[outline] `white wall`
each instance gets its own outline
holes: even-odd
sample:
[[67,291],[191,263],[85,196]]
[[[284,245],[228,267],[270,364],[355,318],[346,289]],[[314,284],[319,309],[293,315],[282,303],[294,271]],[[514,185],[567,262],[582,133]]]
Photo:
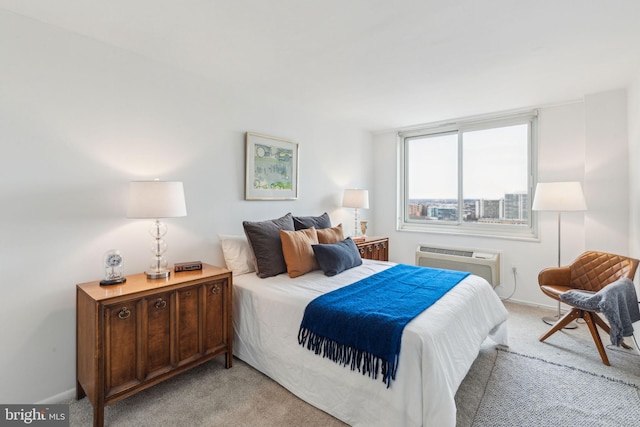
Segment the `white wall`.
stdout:
[[586,131],[585,158],[585,196],[589,212],[585,215],[586,239],[586,247],[625,255],[629,255],[629,152],[627,118],[627,105],[626,90],[620,90],[585,96],[586,115],[585,120]]
[[[577,180],[583,182],[587,203],[593,203],[595,213],[569,212],[562,214],[562,264],[567,264],[585,250],[612,250],[622,253],[629,252],[629,238],[627,233],[629,204],[627,195],[628,171],[627,166],[618,162],[628,156],[626,130],[619,130],[626,122],[626,101],[625,90],[587,96],[583,101],[540,109],[539,118],[538,180],[542,182]],[[539,291],[537,277],[539,270],[557,264],[557,214],[549,212],[538,212],[540,228],[539,241],[526,241],[484,237],[396,231],[397,145],[396,131],[374,135],[374,202],[377,208],[371,220],[378,233],[390,236],[390,253],[393,261],[413,264],[416,247],[423,242],[448,246],[498,250],[502,251],[502,286],[495,289],[502,298],[511,294],[517,281],[513,300],[554,307],[554,303]],[[517,268],[516,281],[511,272],[512,265]]]
[[630,255],[636,258],[640,258],[640,172],[639,168],[640,162],[640,74],[630,86],[628,93],[627,99],[628,110],[627,114],[628,120],[628,135],[630,151],[629,160],[629,189],[630,211],[629,209],[630,221],[629,231],[630,239]]
[[[2,280],[0,354],[0,403],[21,403],[50,401],[69,396],[75,385],[75,284],[102,279],[102,254],[113,247],[124,251],[126,275],[144,271],[149,259],[148,221],[125,218],[128,181],[157,178],[184,181],[188,216],[166,220],[170,229],[167,235],[169,263],[196,259],[219,265],[223,263],[217,233],[242,234],[241,221],[275,218],[289,212],[299,215],[318,215],[327,210],[335,223],[351,224],[353,212],[339,207],[344,187],[369,187],[371,176],[370,133],[308,115],[301,109],[209,81],[147,59],[38,22],[0,11],[0,141],[2,145],[0,191],[0,276]],[[248,130],[300,142],[300,198],[296,201],[244,201],[244,135]]]

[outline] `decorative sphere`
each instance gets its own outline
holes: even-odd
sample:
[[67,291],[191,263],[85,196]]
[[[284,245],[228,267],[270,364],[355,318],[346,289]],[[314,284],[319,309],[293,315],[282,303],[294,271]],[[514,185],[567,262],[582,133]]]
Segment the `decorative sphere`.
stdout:
[[159,258],[161,259],[153,258],[150,260],[150,264],[151,269],[155,269],[159,267],[161,269],[166,269],[168,266],[168,261],[163,257]]
[[155,240],[151,243],[149,248],[152,253],[161,255],[165,253],[166,252],[168,247],[167,243],[164,240],[160,239],[159,240]]
[[165,223],[157,221],[157,222],[152,223],[152,224],[149,229],[149,234],[155,238],[162,237],[167,233],[167,227]]

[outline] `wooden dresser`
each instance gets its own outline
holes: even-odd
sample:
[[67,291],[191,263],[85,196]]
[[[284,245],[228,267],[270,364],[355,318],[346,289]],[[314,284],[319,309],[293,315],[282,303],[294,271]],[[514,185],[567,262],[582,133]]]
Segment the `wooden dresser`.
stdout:
[[369,259],[387,261],[389,260],[388,252],[389,248],[389,239],[386,237],[372,237],[366,236],[364,240],[355,242],[360,252],[361,257],[365,259]]
[[144,273],[126,277],[126,284],[111,286],[100,286],[98,281],[77,285],[77,350],[76,367],[78,400],[87,395],[94,408],[94,426],[102,426],[104,422],[104,410],[106,406],[223,354],[226,368],[232,367],[232,273],[228,270],[204,264],[202,270],[174,273],[167,279],[148,280]]

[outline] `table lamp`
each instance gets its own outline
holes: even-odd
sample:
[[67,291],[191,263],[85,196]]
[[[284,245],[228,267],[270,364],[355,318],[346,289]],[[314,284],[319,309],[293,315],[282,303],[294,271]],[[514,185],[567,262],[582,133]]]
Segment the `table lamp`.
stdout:
[[342,207],[355,208],[354,219],[354,236],[358,236],[358,209],[369,209],[369,197],[368,190],[356,189],[345,189],[344,191]]
[[151,279],[168,278],[171,272],[167,267],[167,261],[164,255],[167,249],[167,245],[163,238],[167,231],[167,225],[160,221],[161,218],[180,217],[187,215],[183,186],[183,182],[171,182],[155,180],[156,181],[140,181],[130,182],[128,211],[127,216],[131,218],[146,218],[155,219],[148,232],[154,237],[150,249],[154,255],[150,264],[150,268],[146,272],[147,278]]

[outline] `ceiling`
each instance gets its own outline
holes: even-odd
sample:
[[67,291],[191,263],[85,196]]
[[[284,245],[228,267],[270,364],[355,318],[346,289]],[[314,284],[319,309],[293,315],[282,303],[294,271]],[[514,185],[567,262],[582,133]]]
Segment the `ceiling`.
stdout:
[[266,100],[271,99],[373,131],[402,127],[467,116],[576,100],[587,94],[626,87],[640,75],[640,1],[636,0],[527,0],[415,0],[139,0],[0,0],[0,8],[41,21],[204,77],[220,85]]

